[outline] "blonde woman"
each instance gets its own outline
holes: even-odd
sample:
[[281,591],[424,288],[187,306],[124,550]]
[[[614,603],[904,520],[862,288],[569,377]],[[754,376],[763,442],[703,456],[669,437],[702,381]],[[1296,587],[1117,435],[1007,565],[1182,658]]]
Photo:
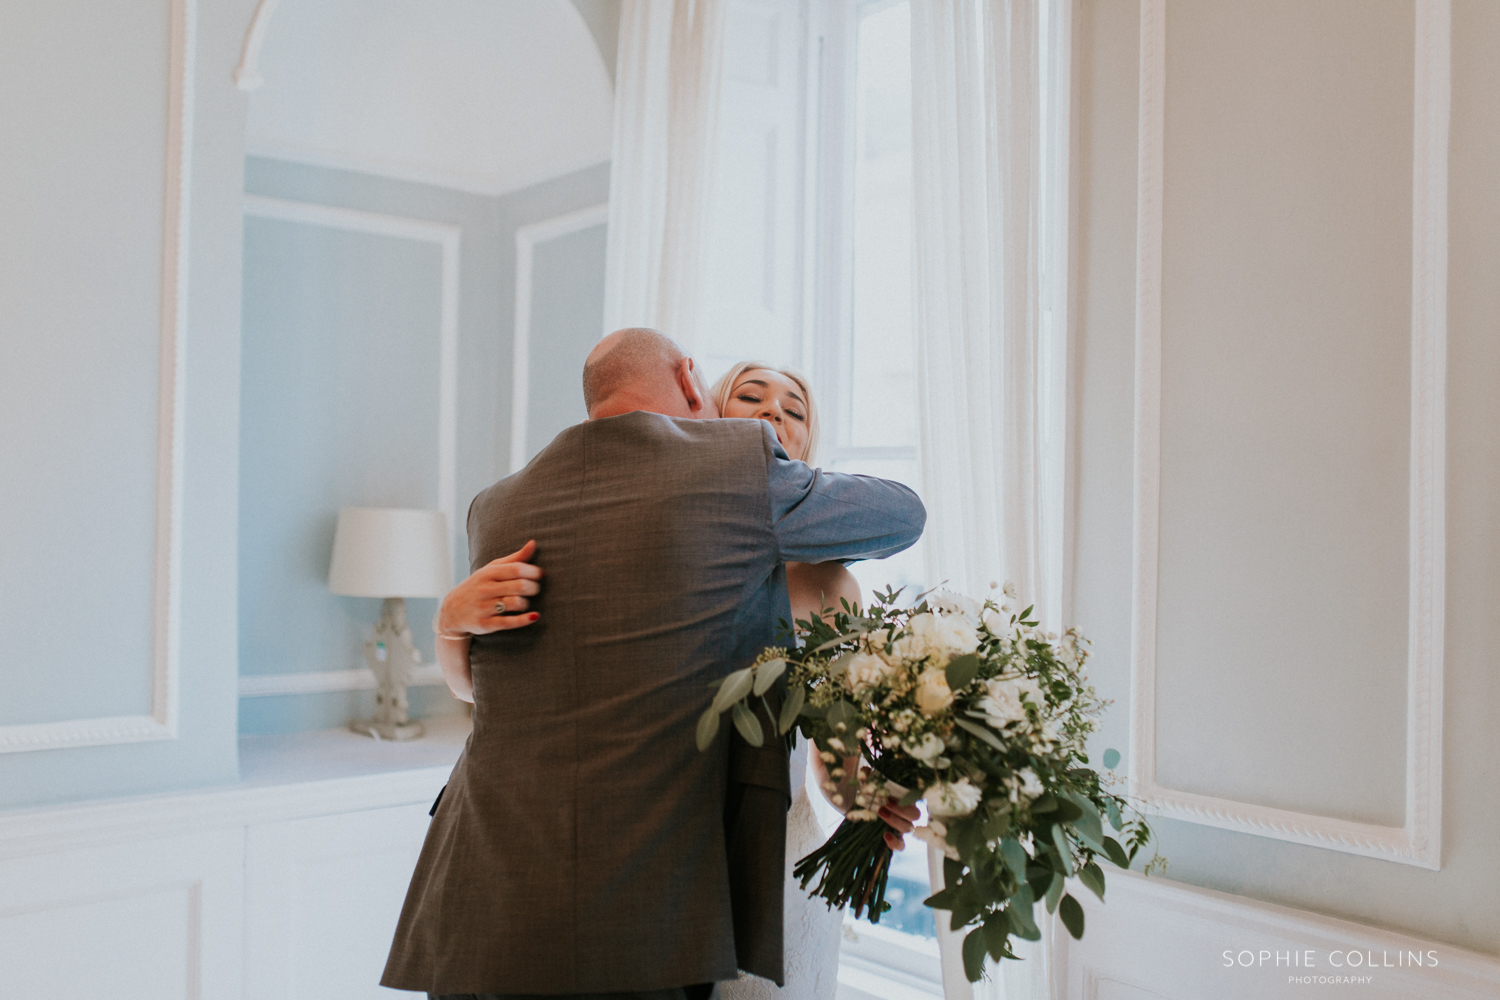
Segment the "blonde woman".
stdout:
[[[784,903],[784,988],[750,974],[720,985],[722,1000],[832,1000],[836,992],[842,911],[830,911],[823,899],[811,899],[791,875],[795,862],[822,844],[824,836],[805,787],[809,764],[820,788],[830,781],[826,767],[804,740],[790,758],[793,801],[788,814]],[[815,397],[804,375],[753,360],[735,365],[708,390],[720,417],[761,420],[770,424],[787,456],[811,465],[815,462],[819,431]],[[792,619],[806,619],[823,609],[863,603],[857,580],[841,563],[787,563],[786,572]],[[523,627],[535,620],[526,597],[540,592],[541,569],[529,563],[535,548],[531,543],[505,560],[503,590],[484,590],[480,603],[494,607],[498,594],[508,616],[493,618],[497,628]],[[902,834],[910,831],[919,814],[916,808],[889,804],[879,812],[890,828],[885,839],[894,850],[903,847]],[[457,697],[472,700],[466,642],[439,642],[439,661],[458,660],[459,685],[449,681]],[[852,795],[846,787],[834,807],[844,810]],[[844,762],[846,772],[853,771],[857,759]],[[477,579],[488,567],[469,579]]]

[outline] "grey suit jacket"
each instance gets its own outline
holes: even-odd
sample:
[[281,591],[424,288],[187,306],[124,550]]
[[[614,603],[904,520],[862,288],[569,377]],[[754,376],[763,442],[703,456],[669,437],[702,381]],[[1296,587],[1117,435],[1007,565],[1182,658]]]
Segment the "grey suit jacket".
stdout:
[[[729,726],[705,754],[695,748],[695,722],[711,700],[710,682],[751,661],[776,635],[776,621],[789,616],[783,563],[883,557],[915,542],[926,519],[922,504],[905,486],[876,479],[829,474],[785,459],[766,423],[746,420],[691,421],[638,412],[569,427],[520,472],[480,493],[469,513],[470,553],[475,568],[537,539],[537,561],[547,569],[536,626],[478,638],[471,650],[475,694],[474,729],[436,811],[408,892],[382,983],[389,987],[435,993],[565,994],[659,989],[734,978],[737,963],[729,852],[775,872],[775,968],[766,963],[767,890],[741,903],[763,917],[748,946],[760,943],[761,972],[779,980],[782,856],[767,857],[766,845],[727,845],[724,824],[730,768]],[[756,788],[740,804],[763,814],[768,770],[781,767],[773,824],[785,830],[786,755],[741,746],[736,786]]]

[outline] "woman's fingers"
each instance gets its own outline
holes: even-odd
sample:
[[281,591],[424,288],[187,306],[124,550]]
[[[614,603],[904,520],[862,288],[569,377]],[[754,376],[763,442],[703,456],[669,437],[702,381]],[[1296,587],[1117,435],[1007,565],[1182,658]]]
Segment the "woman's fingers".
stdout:
[[533,612],[526,614],[501,616],[491,619],[495,631],[508,630],[525,627],[534,624],[540,617],[538,613]]
[[902,837],[891,831],[884,832],[884,839],[887,846],[893,851],[901,851],[905,849],[905,842]]
[[539,583],[532,579],[514,579],[490,584],[485,587],[483,592],[486,597],[497,601],[504,597],[519,596],[533,596],[539,593],[541,588]]
[[536,542],[532,539],[515,552],[491,561],[486,568],[492,568],[498,571],[503,567],[508,566],[519,567],[523,566],[530,570],[534,570],[539,577],[541,571],[539,567],[531,564],[530,560],[534,557],[536,550]]
[[[911,832],[914,828],[915,821],[920,818],[920,811],[914,806],[902,806],[892,803],[888,803],[879,809],[878,815],[895,833],[903,835]],[[887,836],[888,843],[891,835],[888,831]]]
[[528,610],[530,606],[529,602],[525,597],[517,596],[505,596],[496,601],[497,606],[508,612],[523,612]]

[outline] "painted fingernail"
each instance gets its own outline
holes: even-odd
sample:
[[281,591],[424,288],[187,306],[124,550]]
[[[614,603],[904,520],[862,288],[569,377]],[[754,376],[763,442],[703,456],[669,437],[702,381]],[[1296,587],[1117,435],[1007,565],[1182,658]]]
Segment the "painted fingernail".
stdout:
[[531,613],[527,616],[529,620],[534,621],[539,619],[539,613]]

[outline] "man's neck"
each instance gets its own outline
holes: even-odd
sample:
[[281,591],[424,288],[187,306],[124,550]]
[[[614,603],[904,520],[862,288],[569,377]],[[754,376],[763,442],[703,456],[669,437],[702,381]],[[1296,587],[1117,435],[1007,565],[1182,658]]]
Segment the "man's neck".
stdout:
[[600,401],[589,413],[589,419],[602,419],[639,411],[656,413],[671,417],[694,419],[701,415],[690,412],[684,399],[666,400],[625,393],[619,393]]

